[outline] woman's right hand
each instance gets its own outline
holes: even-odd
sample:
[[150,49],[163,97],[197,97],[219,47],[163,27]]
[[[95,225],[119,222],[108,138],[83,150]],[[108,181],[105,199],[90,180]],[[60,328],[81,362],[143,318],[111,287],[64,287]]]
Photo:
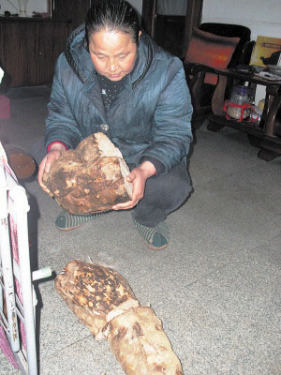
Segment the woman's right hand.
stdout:
[[48,193],[48,192],[43,184],[43,175],[45,172],[48,173],[50,169],[52,163],[56,160],[60,158],[65,151],[66,150],[64,146],[60,144],[54,144],[51,148],[49,152],[47,154],[42,160],[39,166],[38,175],[38,182],[41,187],[44,191]]

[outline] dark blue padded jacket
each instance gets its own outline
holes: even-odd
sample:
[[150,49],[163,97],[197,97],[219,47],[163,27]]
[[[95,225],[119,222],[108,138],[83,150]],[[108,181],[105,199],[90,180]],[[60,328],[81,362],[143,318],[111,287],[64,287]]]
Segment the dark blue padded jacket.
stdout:
[[57,61],[46,122],[45,141],[46,149],[51,142],[58,141],[62,142],[69,148],[75,148],[80,141],[93,133],[104,132],[120,150],[127,163],[132,163],[137,165],[144,160],[157,160],[158,172],[160,163],[162,172],[168,171],[186,157],[192,140],[191,124],[192,108],[189,91],[186,82],[184,70],[180,59],[171,55],[158,46],[145,33],[141,35],[135,67],[124,82],[117,96],[106,113],[104,107],[99,82],[86,45],[83,25],[72,33],[67,43],[67,50],[61,54]]

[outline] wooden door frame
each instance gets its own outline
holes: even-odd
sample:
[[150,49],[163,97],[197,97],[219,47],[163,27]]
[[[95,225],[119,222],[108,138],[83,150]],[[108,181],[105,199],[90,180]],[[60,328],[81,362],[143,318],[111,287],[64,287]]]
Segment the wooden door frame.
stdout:
[[184,47],[183,48],[186,52],[192,35],[192,29],[193,27],[197,27],[200,25],[202,16],[203,0],[188,0],[186,19],[185,24],[184,43]]
[[[184,44],[183,48],[186,52],[192,33],[192,27],[197,26],[201,23],[201,17],[203,4],[203,0],[188,0],[186,18],[185,25],[184,40]],[[143,22],[142,23],[144,28],[147,33],[153,37],[155,36],[155,26],[156,10],[157,0],[143,0],[142,9],[142,18]]]
[[155,34],[155,28],[156,8],[157,0],[143,0],[142,7],[142,25],[147,33],[154,38]]

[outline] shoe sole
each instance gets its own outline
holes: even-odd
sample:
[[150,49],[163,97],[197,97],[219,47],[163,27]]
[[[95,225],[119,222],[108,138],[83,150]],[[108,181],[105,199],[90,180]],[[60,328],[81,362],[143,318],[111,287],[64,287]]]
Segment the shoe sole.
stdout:
[[62,231],[70,231],[75,230],[84,225],[90,222],[91,221],[96,219],[97,217],[102,216],[106,213],[110,211],[109,210],[102,212],[98,212],[92,215],[95,215],[87,221],[83,221],[79,224],[72,226],[61,227],[57,225],[56,224],[58,217],[55,223],[55,227],[59,230]]
[[56,226],[57,229],[64,232],[68,232],[74,230],[75,230],[86,224],[87,223],[82,223],[82,224],[72,227],[63,228]]
[[164,245],[160,247],[152,246],[154,245],[147,243],[144,239],[143,241],[146,247],[150,250],[158,251],[159,250],[163,250],[167,248],[168,244]]

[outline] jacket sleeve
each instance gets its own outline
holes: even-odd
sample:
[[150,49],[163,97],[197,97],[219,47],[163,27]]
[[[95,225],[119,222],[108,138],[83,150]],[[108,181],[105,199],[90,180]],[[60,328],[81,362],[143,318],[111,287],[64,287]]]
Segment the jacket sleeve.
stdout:
[[158,100],[154,115],[154,122],[152,128],[152,141],[143,154],[141,161],[155,159],[162,163],[164,167],[160,172],[167,172],[181,161],[188,153],[192,139],[191,120],[193,110],[189,90],[187,86],[186,79],[182,65],[173,75],[170,70],[166,75],[166,81]]
[[[74,117],[67,99],[63,82],[68,82],[74,79],[74,73],[68,64],[63,53],[57,60],[55,71],[50,98],[50,101],[48,105],[48,115],[46,120],[45,137],[45,144],[46,150],[50,143],[57,141],[61,142],[69,148],[75,148],[81,139],[81,134],[77,125],[77,123]],[[61,76],[63,71],[63,77]]]

